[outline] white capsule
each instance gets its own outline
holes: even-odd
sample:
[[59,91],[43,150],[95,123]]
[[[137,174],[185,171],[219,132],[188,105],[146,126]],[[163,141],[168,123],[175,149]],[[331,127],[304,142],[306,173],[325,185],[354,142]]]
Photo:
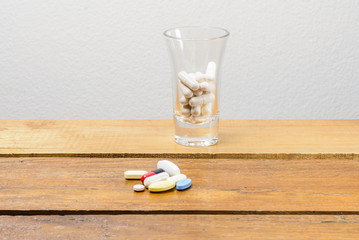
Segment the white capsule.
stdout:
[[191,115],[189,119],[191,122],[192,123],[196,124],[200,123],[209,122],[209,117],[207,116],[200,116],[196,117],[192,115]]
[[199,96],[203,94],[203,91],[199,89],[200,90],[193,91],[194,96]]
[[200,85],[200,90],[204,91],[208,91],[209,87],[209,83],[207,82],[201,82]]
[[179,100],[179,102],[183,105],[188,105],[188,99],[186,97],[182,96],[181,96]]
[[202,116],[204,116],[211,115],[212,113],[212,104],[211,102],[203,105],[202,106],[201,110]]
[[208,63],[206,71],[206,78],[210,81],[214,81],[216,78],[216,63],[212,61]]
[[212,93],[208,93],[197,97],[192,97],[189,102],[190,106],[193,107],[199,106],[205,104],[206,104],[214,100],[214,95]]
[[201,106],[195,106],[197,107],[192,107],[191,110],[191,114],[196,117],[197,115],[198,117],[201,113]]
[[200,90],[207,92],[214,92],[215,88],[215,84],[213,83],[204,82],[200,83]]
[[170,181],[177,183],[179,181],[187,178],[187,176],[183,174],[178,174],[180,175],[177,175],[170,177],[165,180]]
[[195,80],[199,83],[200,83],[206,80],[205,77],[205,75],[200,72],[196,72],[195,75]]
[[157,168],[161,168],[171,176],[177,175],[180,174],[180,170],[177,165],[167,160],[162,160],[157,163]]
[[182,115],[188,117],[191,115],[191,107],[188,105],[182,105],[181,108]]
[[137,192],[140,192],[145,190],[145,186],[141,184],[137,184],[133,186],[133,190]]
[[196,82],[194,78],[185,72],[183,71],[182,71],[178,73],[178,76],[180,80],[184,85],[193,90],[194,90],[194,91],[199,89],[199,85],[198,82]]
[[153,176],[148,177],[144,180],[144,184],[146,188],[147,187],[152,183],[163,180],[167,179],[169,176],[170,175],[166,172],[161,172],[161,173],[153,175]]
[[124,177],[127,179],[141,179],[142,175],[146,174],[147,172],[148,171],[138,170],[129,170],[124,172]]
[[181,92],[183,93],[184,97],[189,98],[191,98],[193,95],[193,93],[190,89],[180,82],[178,84]]

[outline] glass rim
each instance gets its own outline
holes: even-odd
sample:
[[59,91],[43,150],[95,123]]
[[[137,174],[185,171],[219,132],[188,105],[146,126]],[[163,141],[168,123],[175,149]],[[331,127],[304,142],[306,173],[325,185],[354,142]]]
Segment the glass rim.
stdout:
[[[183,27],[176,27],[168,29],[163,32],[163,35],[168,38],[179,40],[190,40],[194,41],[199,40],[211,40],[222,39],[228,37],[230,34],[230,32],[224,28],[207,26],[185,26]],[[220,30],[224,32],[224,34],[218,36],[206,38],[185,38],[177,37],[173,36],[168,33],[169,32],[176,29],[211,29]]]

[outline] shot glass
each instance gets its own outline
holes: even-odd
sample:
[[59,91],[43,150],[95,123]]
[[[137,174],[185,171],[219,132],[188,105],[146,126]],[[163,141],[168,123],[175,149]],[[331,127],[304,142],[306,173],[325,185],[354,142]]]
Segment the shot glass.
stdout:
[[179,27],[166,30],[164,34],[169,50],[173,74],[172,80],[173,100],[173,112],[175,128],[175,141],[179,144],[187,146],[209,146],[217,143],[218,139],[219,115],[219,105],[221,74],[221,67],[225,46],[229,35],[228,31],[222,28],[210,27]]

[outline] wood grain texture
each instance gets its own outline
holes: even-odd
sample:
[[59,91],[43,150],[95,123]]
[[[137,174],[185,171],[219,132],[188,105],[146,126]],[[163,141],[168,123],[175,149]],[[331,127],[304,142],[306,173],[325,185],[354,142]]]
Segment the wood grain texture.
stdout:
[[117,211],[202,211],[249,212],[254,211],[259,212],[268,211],[286,213],[301,211],[308,212],[326,211],[333,212],[359,212],[359,161],[343,159],[286,160],[250,159],[177,159],[171,160],[180,166],[182,172],[192,179],[193,185],[189,190],[181,192],[173,190],[165,193],[133,192],[132,187],[141,181],[133,180],[125,180],[123,174],[125,170],[135,169],[152,170],[156,168],[157,159],[97,158],[0,158],[0,210],[59,210],[90,211],[94,210]]
[[359,159],[359,120],[221,120],[220,125],[220,140],[217,145],[209,147],[184,147],[175,143],[173,139],[173,125],[172,120],[0,120],[0,156],[88,156],[129,157],[167,157],[202,158],[275,158],[281,159],[320,158],[336,158]]
[[114,216],[102,215],[70,216],[0,216],[0,235],[5,239],[321,239],[325,240],[338,239],[359,239],[359,216],[337,216],[276,216],[270,215],[266,216],[240,215],[118,215]]

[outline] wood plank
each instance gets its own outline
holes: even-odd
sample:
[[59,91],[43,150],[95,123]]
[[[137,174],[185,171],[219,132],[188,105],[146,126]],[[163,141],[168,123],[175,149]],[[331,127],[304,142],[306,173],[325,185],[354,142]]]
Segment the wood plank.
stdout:
[[0,216],[0,235],[5,239],[128,239],[164,239],[235,239],[323,239],[327,240],[334,239],[359,239],[359,216],[296,216],[270,215],[266,216],[250,215],[118,215],[114,216],[102,215],[73,216]]
[[0,158],[0,210],[59,210],[90,211],[94,210],[113,211],[206,211],[249,212],[254,211],[293,212],[302,211],[359,212],[359,161],[344,159],[284,160],[276,159],[272,160],[264,159],[176,159],[172,160],[181,168],[182,172],[190,177],[193,182],[192,188],[187,191],[181,192],[175,190],[159,194],[146,192],[138,193],[133,192],[132,186],[140,182],[135,180],[130,181],[123,178],[124,170],[135,169],[154,170],[158,159],[94,158],[33,158]]
[[304,158],[312,157],[321,158],[342,158],[359,159],[359,120],[221,120],[220,125],[220,140],[217,145],[209,147],[184,147],[175,143],[173,137],[173,124],[171,120],[0,120],[0,155],[5,156],[90,156],[99,156],[140,157],[171,157],[204,158]]

